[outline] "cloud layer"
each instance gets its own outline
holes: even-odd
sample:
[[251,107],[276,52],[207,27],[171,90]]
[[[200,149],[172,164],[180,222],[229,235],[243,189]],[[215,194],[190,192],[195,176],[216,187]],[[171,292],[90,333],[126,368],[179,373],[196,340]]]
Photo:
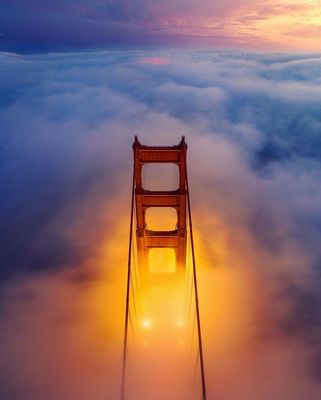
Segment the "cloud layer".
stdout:
[[214,304],[203,308],[210,392],[214,399],[318,399],[321,378],[320,319],[321,162],[320,151],[321,55],[298,55],[258,54],[200,51],[127,51],[102,52],[23,56],[12,53],[1,53],[1,173],[1,223],[2,229],[1,268],[2,290],[0,358],[1,382],[0,397],[29,400],[74,398],[87,400],[95,387],[95,399],[114,398],[116,391],[117,361],[122,312],[122,298],[116,304],[114,299],[124,289],[122,278],[126,262],[124,248],[127,239],[129,192],[131,176],[131,142],[135,133],[146,144],[176,144],[184,133],[189,146],[189,167],[198,253],[201,266],[202,304]]

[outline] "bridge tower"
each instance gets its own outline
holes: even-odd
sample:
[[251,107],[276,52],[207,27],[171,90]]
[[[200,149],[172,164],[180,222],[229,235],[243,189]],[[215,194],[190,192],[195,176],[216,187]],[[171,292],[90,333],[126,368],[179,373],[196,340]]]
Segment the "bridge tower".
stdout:
[[[157,274],[149,268],[149,250],[156,248],[169,248],[175,250],[176,260],[176,267],[175,271],[178,275],[179,281],[186,269],[186,250],[187,244],[191,252],[191,280],[192,290],[188,290],[191,297],[194,291],[195,309],[195,317],[193,321],[197,329],[198,353],[198,361],[200,369],[202,400],[207,400],[204,361],[201,328],[198,291],[196,263],[194,245],[191,206],[186,164],[187,146],[184,135],[179,144],[174,146],[150,146],[142,145],[136,135],[133,146],[134,163],[132,189],[128,251],[128,260],[126,294],[123,353],[122,363],[120,400],[125,400],[128,351],[128,343],[129,325],[133,329],[131,318],[131,303],[136,310],[135,292],[142,289],[140,285],[132,285],[132,263],[133,263],[136,279],[135,260],[135,249],[137,250],[139,269],[139,276],[149,283],[169,283],[169,274]],[[179,171],[179,184],[175,190],[149,190],[143,186],[142,172],[143,166],[148,163],[175,164]],[[146,221],[146,210],[151,207],[171,207],[176,210],[177,218],[176,229],[168,231],[149,230]],[[133,241],[135,228],[136,232],[136,247]],[[136,225],[134,229],[135,212],[136,208]],[[187,221],[188,223],[188,235],[189,241],[187,242]],[[190,298],[188,302],[190,308],[192,303]],[[184,284],[187,285],[187,280],[183,280]],[[180,286],[173,285],[176,289]],[[166,273],[166,264],[164,269]]]
[[[134,180],[136,212],[136,232],[138,256],[139,265],[143,274],[148,274],[149,269],[148,260],[149,250],[155,248],[170,248],[174,249],[176,256],[176,270],[180,271],[185,268],[186,260],[186,243],[187,239],[186,218],[186,202],[187,198],[186,181],[186,165],[187,145],[183,136],[180,143],[174,146],[150,146],[142,145],[136,136],[133,144],[134,164]],[[142,166],[147,163],[168,163],[177,164],[179,171],[179,186],[176,190],[166,191],[152,191],[143,187],[142,178]],[[177,222],[175,230],[167,231],[159,231],[149,230],[145,220],[146,210],[150,207],[171,207],[175,209],[177,213]]]

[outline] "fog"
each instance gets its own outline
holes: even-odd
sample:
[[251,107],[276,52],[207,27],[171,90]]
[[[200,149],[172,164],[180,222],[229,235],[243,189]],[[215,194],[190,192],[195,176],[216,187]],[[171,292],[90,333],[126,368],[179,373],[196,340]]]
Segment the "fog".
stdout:
[[[140,51],[136,50],[34,55],[0,54],[1,196],[1,265],[0,398],[13,400],[116,399],[119,392],[125,293],[132,160],[131,145],[135,133],[143,144],[177,144],[184,134],[188,145],[188,164],[200,291],[200,301],[209,399],[275,399],[290,400],[319,399],[321,363],[320,334],[321,330],[320,255],[321,223],[320,154],[321,56],[317,54],[267,54],[203,51]],[[190,374],[190,363],[178,344],[180,331],[165,325],[151,329],[157,342],[145,349],[141,320],[136,318],[137,341],[130,343],[130,351],[138,357],[129,357],[129,385],[135,376],[145,384],[132,387],[132,399],[150,399],[150,388],[154,399],[188,399],[179,389]],[[156,378],[159,371],[173,384],[166,387]],[[168,359],[174,360],[167,371],[160,365],[168,365]],[[151,361],[157,375],[147,366]],[[161,312],[165,320],[170,313]]]

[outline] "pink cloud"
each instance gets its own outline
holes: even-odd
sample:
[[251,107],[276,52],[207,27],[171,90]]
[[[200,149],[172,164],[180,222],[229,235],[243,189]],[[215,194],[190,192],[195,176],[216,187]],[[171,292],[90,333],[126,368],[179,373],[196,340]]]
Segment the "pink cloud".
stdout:
[[170,63],[170,61],[168,58],[162,57],[145,57],[139,59],[138,62],[144,64],[161,65],[166,65]]

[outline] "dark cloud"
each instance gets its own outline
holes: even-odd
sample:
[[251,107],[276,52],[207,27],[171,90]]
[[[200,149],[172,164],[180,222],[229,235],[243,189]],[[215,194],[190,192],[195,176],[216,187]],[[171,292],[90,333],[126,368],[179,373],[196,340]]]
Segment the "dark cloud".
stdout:
[[[1,258],[2,297],[1,316],[4,326],[0,359],[9,360],[9,368],[2,362],[1,396],[7,398],[41,399],[58,386],[49,373],[51,362],[60,377],[60,370],[67,374],[68,366],[51,353],[49,341],[53,342],[55,351],[61,351],[61,339],[66,353],[72,342],[71,330],[85,330],[87,343],[77,336],[76,347],[92,368],[82,361],[71,378],[90,376],[88,384],[81,384],[82,391],[63,379],[50,399],[55,399],[63,392],[74,398],[86,399],[91,387],[98,381],[97,399],[103,398],[103,377],[106,372],[102,355],[95,361],[101,347],[91,352],[89,326],[93,326],[96,316],[86,306],[97,287],[112,301],[113,291],[109,274],[124,261],[124,253],[116,245],[120,237],[126,241],[131,163],[131,143],[134,134],[139,134],[142,142],[154,144],[176,143],[184,133],[189,145],[189,163],[195,219],[199,237],[205,248],[204,262],[216,266],[213,281],[220,282],[220,273],[238,276],[236,287],[248,284],[253,303],[247,310],[251,317],[249,339],[242,336],[244,348],[272,346],[271,356],[258,349],[258,354],[271,366],[281,353],[286,355],[280,365],[265,370],[271,389],[264,393],[256,387],[249,398],[246,386],[251,380],[243,370],[244,384],[234,389],[247,398],[304,400],[303,393],[316,400],[320,381],[320,273],[321,207],[320,76],[321,56],[306,55],[251,54],[202,51],[137,51],[23,55],[1,52],[0,103],[1,146],[0,150],[1,214]],[[27,371],[27,361],[17,370],[21,354],[28,358],[34,350],[33,343],[41,343],[44,360],[37,354],[35,374],[28,372],[24,378],[18,371]],[[291,378],[278,382],[283,368],[288,368],[286,377],[295,376],[295,394]],[[103,346],[107,327],[99,327],[99,346]],[[233,381],[232,361],[227,361],[223,369]],[[212,389],[224,399],[224,390],[218,385]],[[77,352],[70,354],[70,360],[78,364]],[[43,374],[43,382],[36,386],[37,374]],[[30,343],[22,342],[21,335],[27,333]],[[248,374],[256,373],[247,359]],[[96,381],[95,367],[100,372]],[[19,376],[18,385],[11,383]],[[103,259],[107,247],[109,256]]]

